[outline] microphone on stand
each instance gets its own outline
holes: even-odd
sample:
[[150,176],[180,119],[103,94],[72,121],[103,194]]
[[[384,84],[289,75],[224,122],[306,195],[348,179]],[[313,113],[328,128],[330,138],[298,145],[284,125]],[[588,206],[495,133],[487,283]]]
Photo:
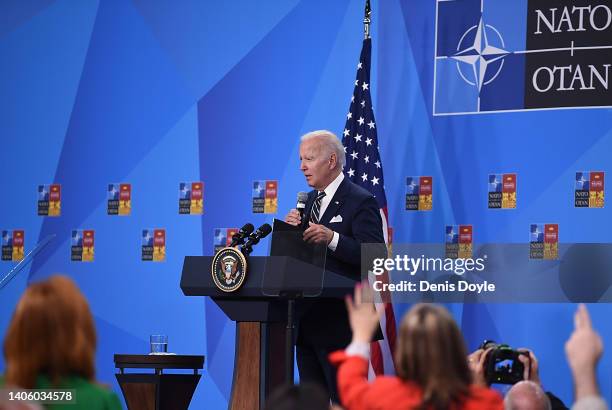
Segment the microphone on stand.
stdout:
[[261,225],[257,230],[249,235],[249,238],[243,246],[242,245],[241,252],[247,257],[252,251],[252,246],[257,244],[260,240],[268,235],[272,231],[272,227],[267,223]]
[[232,236],[232,241],[229,247],[233,247],[237,245],[240,245],[244,244],[246,238],[253,232],[254,228],[254,226],[250,223],[246,223],[241,229]]

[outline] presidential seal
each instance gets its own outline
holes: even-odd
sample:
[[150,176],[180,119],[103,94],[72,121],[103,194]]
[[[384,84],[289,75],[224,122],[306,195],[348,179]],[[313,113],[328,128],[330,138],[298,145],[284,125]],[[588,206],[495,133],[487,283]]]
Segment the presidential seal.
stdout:
[[219,250],[213,258],[211,269],[213,280],[217,288],[224,292],[233,292],[239,289],[243,283],[246,277],[247,263],[245,257],[237,248],[231,247],[226,247]]

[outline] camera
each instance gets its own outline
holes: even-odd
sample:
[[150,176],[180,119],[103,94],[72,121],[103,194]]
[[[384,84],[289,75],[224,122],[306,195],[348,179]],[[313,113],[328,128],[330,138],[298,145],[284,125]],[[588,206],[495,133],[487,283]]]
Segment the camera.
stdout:
[[481,344],[480,348],[484,350],[492,348],[485,360],[485,364],[484,368],[486,381],[489,385],[494,383],[501,384],[514,384],[523,380],[525,365],[518,359],[521,355],[527,357],[529,369],[530,367],[530,357],[528,352],[524,351],[518,351],[505,344],[499,344],[493,341],[486,340]]

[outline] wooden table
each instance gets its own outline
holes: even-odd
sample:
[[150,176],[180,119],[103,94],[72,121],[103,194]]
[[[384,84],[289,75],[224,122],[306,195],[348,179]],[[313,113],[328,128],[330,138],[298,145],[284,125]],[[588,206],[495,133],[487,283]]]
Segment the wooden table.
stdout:
[[[122,391],[129,410],[173,410],[188,409],[189,404],[201,376],[197,371],[203,368],[204,356],[184,355],[146,355],[114,354],[115,367],[120,371],[115,375]],[[154,373],[126,373],[124,369],[152,369]],[[193,374],[178,374],[164,373],[168,370],[186,370],[193,370]]]

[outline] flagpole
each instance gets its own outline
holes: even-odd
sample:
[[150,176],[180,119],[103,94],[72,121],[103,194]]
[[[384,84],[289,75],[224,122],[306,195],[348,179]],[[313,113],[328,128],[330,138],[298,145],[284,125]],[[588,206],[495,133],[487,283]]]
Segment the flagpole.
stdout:
[[365,8],[364,13],[364,36],[365,40],[370,38],[370,33],[371,13],[370,0],[366,0]]

